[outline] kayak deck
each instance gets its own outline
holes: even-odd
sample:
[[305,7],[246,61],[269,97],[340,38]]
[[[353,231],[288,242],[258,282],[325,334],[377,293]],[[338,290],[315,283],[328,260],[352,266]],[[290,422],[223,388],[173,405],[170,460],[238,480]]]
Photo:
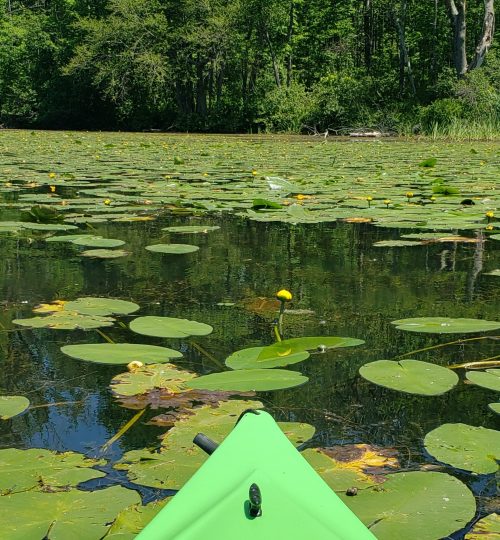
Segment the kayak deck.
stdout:
[[[231,433],[196,473],[166,506],[136,538],[140,540],[266,540],[288,539],[372,540],[376,538],[347,507],[318,475],[285,436],[270,415],[261,410],[244,413]],[[252,516],[249,492],[251,484],[257,484],[262,498],[261,515],[257,517]]]

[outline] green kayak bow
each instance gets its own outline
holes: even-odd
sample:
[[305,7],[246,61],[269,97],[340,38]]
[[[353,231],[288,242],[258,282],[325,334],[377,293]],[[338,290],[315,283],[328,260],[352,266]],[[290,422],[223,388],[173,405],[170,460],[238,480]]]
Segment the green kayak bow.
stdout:
[[370,532],[318,475],[285,436],[270,415],[263,411],[244,412],[233,430],[219,446],[203,437],[196,439],[212,455],[160,513],[154,518],[136,538],[136,540],[310,540],[374,540],[375,536]]

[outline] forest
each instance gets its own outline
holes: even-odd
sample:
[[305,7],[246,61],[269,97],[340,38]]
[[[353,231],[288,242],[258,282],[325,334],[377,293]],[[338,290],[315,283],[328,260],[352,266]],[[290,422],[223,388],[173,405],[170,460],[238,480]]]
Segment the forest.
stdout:
[[495,30],[494,0],[375,0],[116,0],[6,0],[0,15],[0,126],[14,128],[223,132],[270,132],[347,134],[351,129],[374,129],[398,135],[427,134],[494,136],[500,132],[500,55],[498,34]]

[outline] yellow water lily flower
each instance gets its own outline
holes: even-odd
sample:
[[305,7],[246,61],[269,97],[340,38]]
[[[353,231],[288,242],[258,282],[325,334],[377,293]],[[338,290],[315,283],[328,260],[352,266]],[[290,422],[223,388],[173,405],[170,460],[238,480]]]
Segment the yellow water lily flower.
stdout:
[[493,225],[488,225],[484,228],[486,229],[484,230],[491,231],[494,229]]
[[127,368],[129,372],[133,372],[143,367],[144,364],[140,361],[134,360],[127,364]]
[[51,192],[54,193],[56,190],[56,186],[54,185],[50,185],[49,187]]
[[292,293],[286,289],[282,289],[276,293],[276,298],[282,302],[288,302],[292,300]]
[[493,211],[487,211],[486,214],[485,214],[488,219],[488,220],[492,219],[495,215]]
[[106,199],[103,201],[105,205],[109,205],[111,204],[111,200],[110,199]]
[[52,172],[50,172],[48,176],[52,179],[56,177],[56,173]]

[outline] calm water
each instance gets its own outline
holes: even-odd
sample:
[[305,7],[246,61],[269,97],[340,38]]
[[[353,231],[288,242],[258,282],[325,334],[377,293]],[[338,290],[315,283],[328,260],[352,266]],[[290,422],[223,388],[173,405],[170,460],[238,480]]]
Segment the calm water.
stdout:
[[[228,304],[255,297],[271,297],[283,286],[294,292],[293,309],[306,311],[285,316],[285,337],[324,335],[359,337],[367,342],[365,346],[313,355],[310,360],[292,367],[310,377],[309,383],[299,388],[257,395],[277,419],[307,421],[318,428],[312,446],[360,442],[399,447],[403,468],[432,458],[425,455],[422,440],[426,432],[445,422],[461,422],[499,429],[499,420],[486,407],[498,396],[480,388],[461,384],[440,398],[426,398],[400,394],[371,385],[356,374],[360,366],[375,359],[390,359],[410,351],[453,340],[454,336],[416,335],[395,330],[389,321],[414,316],[446,316],[497,319],[500,296],[498,278],[481,272],[500,267],[500,243],[475,244],[447,244],[388,249],[373,247],[374,241],[398,238],[399,231],[349,223],[297,225],[250,222],[236,216],[173,217],[165,214],[155,222],[95,224],[95,231],[103,236],[125,240],[132,256],[112,261],[82,260],[75,246],[46,243],[36,234],[29,241],[0,235],[0,325],[0,393],[26,395],[37,408],[0,425],[0,447],[42,447],[60,451],[73,450],[96,456],[100,448],[135,412],[120,407],[110,395],[109,380],[124,368],[85,363],[64,356],[59,350],[62,345],[104,341],[96,331],[15,330],[10,320],[30,316],[32,307],[41,302],[85,296],[106,296],[131,300],[142,306],[138,315],[163,315],[192,319],[213,325],[214,333],[195,341],[222,362],[234,350],[272,343],[271,318],[264,314]],[[144,251],[143,247],[162,239],[161,227],[179,224],[216,224],[222,229],[205,235],[186,235],[174,241],[196,244],[201,248],[194,254],[165,256]],[[219,368],[186,341],[150,339],[118,327],[103,329],[114,341],[161,344],[182,350],[185,357],[176,364],[205,374]],[[497,341],[487,340],[420,353],[410,357],[446,365],[498,355]],[[163,430],[140,422],[115,444],[106,457],[117,458],[126,450],[155,445]],[[12,213],[4,210],[1,219],[11,219]],[[144,421],[158,412],[147,411]]]

